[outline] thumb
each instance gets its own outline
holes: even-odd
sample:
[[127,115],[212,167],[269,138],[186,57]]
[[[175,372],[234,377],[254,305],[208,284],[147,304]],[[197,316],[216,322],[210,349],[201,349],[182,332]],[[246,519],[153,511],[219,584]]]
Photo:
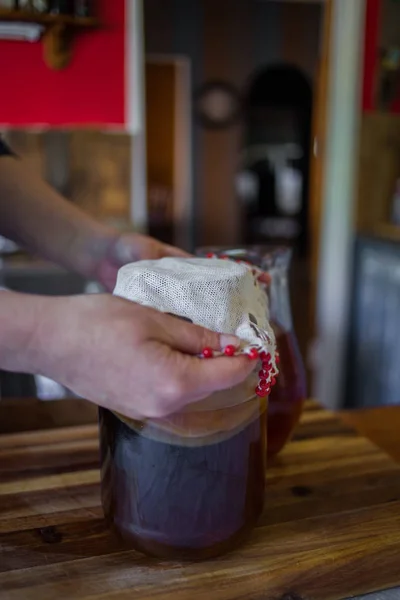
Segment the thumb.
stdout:
[[162,250],[162,252],[163,256],[168,257],[175,257],[190,258],[192,255],[185,251],[179,248],[173,246],[167,245],[163,245]]
[[164,315],[166,319],[170,319],[172,323],[165,323],[164,333],[161,340],[174,349],[187,354],[198,355],[206,348],[210,348],[216,351],[223,351],[226,346],[232,345],[237,349],[240,345],[240,341],[238,337],[228,334],[221,334],[191,323],[187,323],[180,318]]

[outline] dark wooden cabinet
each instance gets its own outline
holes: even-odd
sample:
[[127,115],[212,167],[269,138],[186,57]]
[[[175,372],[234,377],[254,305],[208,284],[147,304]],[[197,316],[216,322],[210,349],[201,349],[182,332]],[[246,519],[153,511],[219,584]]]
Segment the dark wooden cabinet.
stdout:
[[355,252],[353,288],[348,345],[347,370],[347,383],[345,395],[345,407],[369,407],[400,404],[400,244],[367,237],[361,237],[356,241]]

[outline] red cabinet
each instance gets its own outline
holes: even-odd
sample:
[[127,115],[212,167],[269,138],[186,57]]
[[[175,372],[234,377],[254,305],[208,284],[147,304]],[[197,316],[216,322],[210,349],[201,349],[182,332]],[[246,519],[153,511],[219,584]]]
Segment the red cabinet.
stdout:
[[97,0],[96,6],[99,28],[80,32],[73,41],[73,50],[71,63],[64,69],[59,71],[51,70],[44,61],[42,43],[36,43],[0,40],[0,127],[7,126],[17,127],[48,126],[60,127],[103,126],[107,125],[116,128],[124,128],[126,119],[125,69],[126,25],[126,0]]

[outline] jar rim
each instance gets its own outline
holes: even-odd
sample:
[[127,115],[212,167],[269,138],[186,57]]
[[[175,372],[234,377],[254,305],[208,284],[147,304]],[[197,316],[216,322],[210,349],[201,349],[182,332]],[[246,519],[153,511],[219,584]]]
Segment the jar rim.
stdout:
[[275,266],[288,267],[292,257],[293,251],[291,247],[273,244],[252,244],[248,245],[210,246],[197,247],[195,255],[200,256],[207,254],[225,255],[237,259],[250,260],[259,267],[267,269]]

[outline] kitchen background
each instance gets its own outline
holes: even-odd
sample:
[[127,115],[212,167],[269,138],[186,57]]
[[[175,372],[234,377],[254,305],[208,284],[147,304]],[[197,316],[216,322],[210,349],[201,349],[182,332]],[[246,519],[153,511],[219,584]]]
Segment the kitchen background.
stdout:
[[[295,326],[304,360],[312,367],[317,288],[315,258],[322,235],[323,184],[317,185],[315,160],[324,144],[317,120],[329,110],[329,82],[333,59],[329,55],[335,20],[326,14],[342,2],[263,0],[144,0],[142,25],[136,22],[135,40],[144,40],[143,87],[145,119],[141,127],[131,127],[119,88],[128,64],[126,34],[129,13],[123,0],[117,0],[110,6],[103,0],[88,4],[99,25],[76,35],[69,64],[57,72],[45,63],[40,42],[0,41],[0,76],[7,93],[0,98],[0,116],[4,136],[14,150],[70,200],[97,217],[114,223],[124,229],[144,227],[135,216],[135,164],[145,165],[147,228],[153,236],[191,248],[204,244],[283,243],[294,247],[291,294]],[[400,176],[400,88],[399,84],[400,4],[394,0],[361,0],[363,57],[359,75],[361,87],[358,112],[360,135],[356,180],[359,188],[353,193],[355,245],[350,256],[355,265],[343,369],[347,363],[347,377],[340,404],[353,405],[400,402],[396,370],[400,349],[398,258],[400,188],[396,183]],[[94,285],[17,252],[4,258],[3,283],[11,288],[33,292],[66,293],[98,290]],[[2,396],[29,397],[38,391],[31,378],[2,376]],[[50,90],[53,95],[30,98],[17,90],[16,72],[25,74],[28,83]],[[65,393],[44,382],[43,398]],[[7,16],[0,0],[0,24],[11,21]],[[55,86],[65,85],[65,91],[54,95]],[[71,87],[81,92],[69,97]]]

